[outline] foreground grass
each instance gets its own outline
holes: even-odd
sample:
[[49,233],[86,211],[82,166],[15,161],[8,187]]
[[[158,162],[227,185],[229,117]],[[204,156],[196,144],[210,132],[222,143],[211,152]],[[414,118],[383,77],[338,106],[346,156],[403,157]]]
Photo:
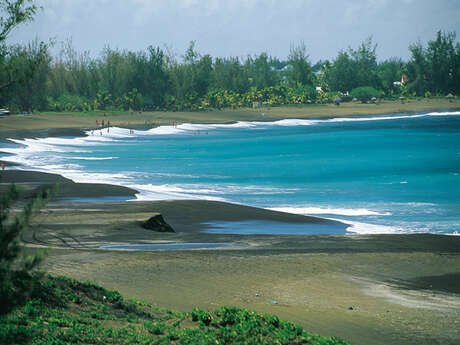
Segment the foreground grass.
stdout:
[[124,299],[118,292],[108,290],[90,283],[83,283],[64,277],[49,277],[43,281],[33,282],[32,299],[9,315],[0,318],[0,344],[215,344],[301,344],[344,345],[348,344],[337,338],[328,338],[305,332],[302,327],[289,322],[280,320],[277,316],[257,313],[235,307],[223,307],[213,313],[196,308],[188,313],[180,313],[156,308],[145,302]]

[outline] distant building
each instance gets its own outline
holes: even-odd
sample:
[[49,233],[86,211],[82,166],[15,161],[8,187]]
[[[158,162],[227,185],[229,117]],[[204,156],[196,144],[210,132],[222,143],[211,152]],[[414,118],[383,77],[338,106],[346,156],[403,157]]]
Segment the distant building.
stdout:
[[401,78],[401,84],[403,85],[407,83],[409,79],[408,79],[407,75],[403,74]]

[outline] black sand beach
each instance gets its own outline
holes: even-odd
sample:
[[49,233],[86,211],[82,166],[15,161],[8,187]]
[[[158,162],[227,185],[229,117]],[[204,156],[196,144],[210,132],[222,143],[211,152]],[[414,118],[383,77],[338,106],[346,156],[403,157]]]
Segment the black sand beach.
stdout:
[[[22,188],[24,198],[30,198],[40,189],[59,183],[59,193],[34,219],[23,239],[29,248],[51,248],[43,266],[46,271],[56,275],[65,275],[84,281],[88,280],[119,291],[127,297],[145,300],[161,307],[177,310],[189,310],[194,307],[214,309],[221,305],[235,305],[267,313],[275,313],[281,317],[301,324],[310,331],[326,335],[336,335],[355,344],[460,344],[460,310],[460,236],[446,236],[422,234],[408,235],[244,235],[203,233],[207,226],[202,223],[229,221],[262,221],[311,226],[331,226],[343,232],[345,226],[340,223],[313,217],[307,217],[218,202],[196,200],[73,202],[87,198],[116,198],[129,201],[137,192],[129,188],[102,184],[75,183],[59,175],[14,170],[14,166],[7,166],[0,182],[2,194],[12,181]],[[169,251],[127,251],[100,249],[103,245],[161,243],[232,243],[244,245],[239,247]],[[0,137],[30,137],[82,133],[76,124],[74,129],[57,129],[40,132],[1,128]],[[142,222],[159,213],[176,233],[162,233],[142,228]]]
[[[38,247],[52,248],[43,267],[50,273],[94,282],[119,291],[128,297],[145,300],[164,308],[188,310],[196,306],[212,309],[224,304],[235,305],[277,315],[300,324],[312,331],[327,335],[337,335],[356,344],[455,344],[459,343],[460,298],[458,287],[460,260],[460,237],[431,235],[352,235],[318,236],[266,235],[224,235],[203,233],[204,222],[258,220],[311,225],[328,223],[340,227],[339,223],[312,217],[307,217],[218,202],[191,200],[176,201],[72,202],[58,200],[96,195],[132,196],[134,191],[119,186],[78,184],[53,174],[6,170],[1,187],[4,191],[10,181],[14,181],[31,195],[38,188],[59,182],[61,191],[34,220],[24,239],[31,251]],[[245,246],[214,249],[166,251],[127,251],[100,249],[103,245],[146,243],[233,243]],[[141,223],[159,212],[177,233],[161,233],[141,228]]]

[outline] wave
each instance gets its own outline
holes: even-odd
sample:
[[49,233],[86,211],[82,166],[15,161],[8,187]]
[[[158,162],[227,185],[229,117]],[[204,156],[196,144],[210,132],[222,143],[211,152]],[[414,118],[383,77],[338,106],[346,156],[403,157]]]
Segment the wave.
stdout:
[[119,159],[119,157],[83,157],[72,156],[68,157],[64,157],[71,160],[97,160],[95,161],[102,160],[108,160]]
[[218,194],[218,192],[214,190],[206,189],[193,189],[183,188],[178,186],[172,185],[157,185],[147,184],[145,185],[134,184],[126,186],[135,189],[140,192],[136,196],[137,200],[153,201],[154,200],[179,200],[196,199],[218,201],[226,201],[223,197],[212,196],[209,194]]
[[341,222],[350,226],[345,230],[351,234],[403,234],[408,231],[401,227],[383,225],[366,223],[340,219],[328,218],[329,219]]
[[209,184],[205,185],[199,184],[184,184],[180,185],[174,184],[164,184],[160,185],[148,184],[127,184],[126,186],[140,191],[137,197],[140,200],[164,200],[176,198],[183,199],[202,199],[207,200],[230,201],[222,196],[223,195],[229,196],[237,194],[251,195],[278,194],[285,194],[292,193],[295,189],[284,189],[273,187],[250,186],[246,186],[219,184]]
[[[277,207],[268,209],[276,211],[296,214],[305,215],[325,215],[348,216],[388,216],[392,214],[388,212],[383,213],[364,209],[326,208],[306,207]],[[348,225],[346,231],[350,234],[399,234],[408,233],[407,229],[397,226],[391,226],[361,222],[347,219],[339,219],[331,217],[324,217],[327,219],[337,221]],[[415,230],[410,232],[429,232],[427,231]]]
[[434,112],[421,114],[407,115],[374,116],[362,117],[342,117],[326,119],[285,119],[271,122],[253,121],[255,122],[242,121],[229,124],[197,124],[185,123],[175,126],[160,126],[145,131],[114,127],[100,129],[88,130],[85,137],[74,137],[66,138],[52,137],[36,139],[26,139],[22,140],[14,139],[7,139],[21,146],[18,148],[2,148],[3,152],[18,154],[21,149],[25,149],[29,152],[39,152],[43,151],[62,152],[88,152],[80,148],[83,147],[103,144],[116,140],[157,135],[195,134],[202,131],[209,131],[218,129],[247,128],[256,128],[274,126],[309,126],[324,123],[377,121],[401,119],[417,118],[429,116],[459,116],[460,112]]
[[329,208],[307,207],[276,207],[274,208],[268,208],[268,209],[281,212],[291,213],[305,215],[329,215],[352,216],[387,216],[392,214],[388,212],[383,213],[369,210],[362,208],[355,209],[335,208]]
[[109,132],[105,129],[100,129],[85,131],[88,136],[92,137],[93,141],[106,141],[111,139],[135,137],[139,136],[160,135],[195,134],[199,132],[208,131],[219,129],[246,128],[256,128],[272,126],[281,126],[285,127],[292,126],[309,126],[323,123],[350,122],[378,121],[389,120],[417,118],[429,116],[449,116],[460,115],[460,112],[430,112],[432,113],[399,115],[393,115],[383,116],[379,115],[364,117],[341,117],[326,119],[286,119],[269,122],[259,121],[239,121],[234,123],[224,124],[201,124],[183,123],[176,126],[169,125],[156,127],[145,131],[139,130],[132,130],[124,128],[114,127],[110,127]]
[[445,116],[460,115],[460,111],[455,111],[457,112],[434,112],[428,113],[425,115],[432,116]]

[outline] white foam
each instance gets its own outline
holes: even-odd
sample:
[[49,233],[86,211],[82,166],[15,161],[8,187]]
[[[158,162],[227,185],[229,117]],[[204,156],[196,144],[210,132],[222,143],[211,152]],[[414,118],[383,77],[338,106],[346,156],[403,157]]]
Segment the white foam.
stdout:
[[255,127],[256,125],[256,123],[244,121],[240,121],[235,123],[229,124],[220,124],[214,126],[217,128],[248,128]]
[[71,156],[69,157],[65,157],[65,158],[73,160],[93,160],[97,161],[102,160],[108,160],[119,159],[119,157],[85,157]]
[[428,113],[425,115],[432,116],[451,116],[460,115],[460,111],[455,111],[457,112],[434,112]]
[[347,232],[354,234],[400,234],[407,233],[407,231],[400,227],[396,227],[383,225],[366,223],[340,219],[330,218],[327,219],[333,220],[344,223],[348,225]]
[[196,124],[186,123],[175,126],[160,126],[144,131],[125,129],[127,128],[110,127],[109,131],[105,128],[86,131],[86,137],[64,138],[49,137],[51,138],[29,139],[20,140],[14,139],[8,139],[23,147],[21,148],[2,148],[3,152],[18,154],[25,151],[29,153],[46,151],[59,153],[64,152],[87,152],[81,147],[99,145],[116,140],[137,137],[156,135],[196,134],[197,132],[229,128],[261,128],[269,126],[309,126],[322,123],[378,121],[389,120],[416,118],[428,116],[459,116],[460,112],[455,112],[434,112],[423,114],[405,115],[383,116],[355,117],[341,117],[321,120],[291,119],[285,119],[272,122],[262,122],[258,121],[252,122],[242,121],[230,124]]
[[[149,133],[147,134],[166,135],[179,134],[184,132],[183,130],[173,126],[161,126],[159,127],[153,128],[147,131]],[[136,131],[133,133],[137,134],[141,134],[140,131]]]
[[417,115],[413,115],[391,116],[386,116],[364,117],[342,118],[335,118],[324,120],[319,120],[319,122],[353,122],[374,121],[393,120],[398,119],[417,118],[427,116],[426,114],[418,114]]
[[216,200],[225,201],[226,199],[218,195],[240,194],[251,195],[276,194],[281,194],[292,193],[294,190],[289,190],[269,187],[249,186],[243,186],[228,184],[209,184],[205,185],[199,184],[184,184],[180,185],[174,184],[164,184],[160,185],[148,184],[127,184],[126,186],[135,189],[139,191],[138,199],[147,200],[181,199],[193,199]]
[[320,122],[325,122],[322,120],[313,120],[295,119],[283,119],[285,120],[281,120],[270,123],[265,123],[267,124],[271,124],[281,126],[308,126],[313,125]]
[[337,208],[329,208],[307,207],[276,207],[274,208],[268,208],[271,210],[282,212],[298,214],[305,215],[322,215],[326,214],[346,216],[384,216],[391,215],[391,213],[387,212],[382,213],[362,208],[355,209]]
[[[241,121],[230,124],[195,124],[187,123],[181,124],[175,127],[171,126],[163,126],[152,129],[148,131],[152,134],[181,134],[200,131],[204,131],[222,128],[253,128],[271,126],[309,126],[322,123],[347,122],[381,121],[388,120],[418,118],[428,116],[445,116],[460,115],[460,112],[431,112],[433,113],[406,115],[374,116],[362,117],[342,117],[320,120],[322,119],[316,119],[312,120],[308,119],[284,119],[271,122],[253,121],[254,122]],[[135,134],[140,134],[137,130]]]
[[193,189],[183,188],[178,186],[172,185],[154,185],[150,184],[144,185],[133,184],[131,185],[127,185],[131,188],[138,190],[140,193],[136,195],[137,200],[174,200],[199,199],[204,200],[223,201],[227,201],[223,198],[209,195],[210,194],[217,194],[217,192],[213,190],[205,189]]
[[[385,216],[392,214],[388,212],[383,213],[364,209],[355,209],[333,208],[300,207],[277,207],[275,208],[268,208],[271,210],[296,214],[305,215],[328,215],[351,216]],[[344,223],[348,225],[347,232],[354,234],[384,234],[407,233],[405,229],[398,227],[367,223],[341,219],[326,217],[328,219]]]

